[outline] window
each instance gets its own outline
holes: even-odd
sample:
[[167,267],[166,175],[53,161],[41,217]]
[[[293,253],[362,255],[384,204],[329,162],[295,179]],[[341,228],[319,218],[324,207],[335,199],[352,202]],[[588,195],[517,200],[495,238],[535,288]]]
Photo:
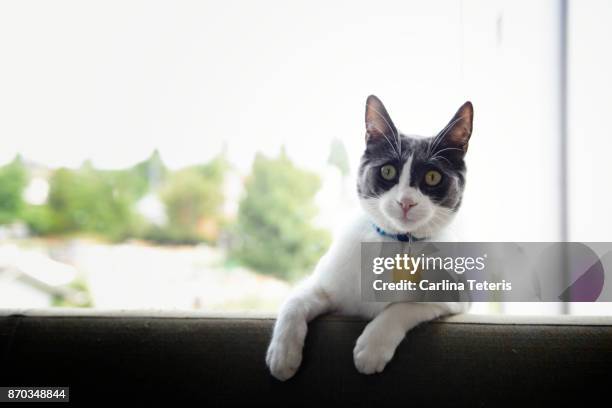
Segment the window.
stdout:
[[[486,1],[305,3],[299,4],[268,0],[265,6],[242,0],[231,2],[196,2],[157,4],[133,1],[93,5],[71,2],[3,3],[0,7],[0,136],[0,307],[27,308],[61,306],[112,309],[171,309],[273,313],[298,279],[308,273],[340,225],[357,206],[354,179],[363,144],[363,108],[367,94],[380,95],[403,132],[428,135],[438,132],[462,101],[472,100],[475,106],[475,128],[468,156],[468,186],[460,215],[452,227],[459,239],[474,241],[609,241],[612,219],[608,211],[611,191],[607,177],[611,173],[606,119],[611,109],[610,55],[607,45],[612,8],[607,2],[571,3],[565,20],[563,2],[490,2]],[[523,305],[482,305],[476,312],[611,313],[609,305],[565,306],[552,304],[535,308]]]

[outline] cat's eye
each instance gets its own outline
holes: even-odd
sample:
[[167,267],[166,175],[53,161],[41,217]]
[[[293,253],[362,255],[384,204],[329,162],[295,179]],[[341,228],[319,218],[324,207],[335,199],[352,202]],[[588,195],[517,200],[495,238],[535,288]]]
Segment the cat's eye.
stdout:
[[386,180],[392,180],[396,177],[397,173],[397,172],[396,168],[392,165],[389,164],[382,166],[380,170],[381,174],[382,177]]
[[441,182],[442,178],[442,177],[441,173],[435,170],[429,170],[425,175],[425,176],[424,180],[427,185],[432,187],[437,185]]

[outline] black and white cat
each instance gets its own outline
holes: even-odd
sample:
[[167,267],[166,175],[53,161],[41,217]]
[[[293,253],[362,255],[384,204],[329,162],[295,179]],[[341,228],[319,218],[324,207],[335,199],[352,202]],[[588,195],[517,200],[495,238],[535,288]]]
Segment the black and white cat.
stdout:
[[363,212],[334,242],[329,250],[320,260],[313,274],[299,286],[281,308],[267,353],[266,362],[273,376],[280,380],[286,380],[292,377],[300,366],[308,322],[319,315],[332,312],[372,319],[358,339],[353,352],[355,366],[360,373],[369,374],[382,371],[409,330],[421,323],[445,315],[460,313],[467,309],[467,303],[408,303],[365,302],[361,300],[360,277],[360,256],[361,242],[387,242],[397,240],[404,241],[413,239],[439,241],[446,241],[444,230],[456,213],[461,203],[466,171],[464,160],[472,130],[473,108],[470,102],[463,104],[445,128],[435,136],[427,138],[408,136],[398,132],[381,101],[373,94],[366,101],[366,148],[361,159],[357,183],[357,190]]

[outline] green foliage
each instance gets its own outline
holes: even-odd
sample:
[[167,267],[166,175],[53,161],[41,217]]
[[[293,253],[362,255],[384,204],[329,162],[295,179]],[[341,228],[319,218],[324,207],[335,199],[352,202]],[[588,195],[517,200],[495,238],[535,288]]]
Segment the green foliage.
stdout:
[[132,193],[134,199],[140,198],[150,190],[157,188],[166,178],[169,172],[164,164],[158,151],[156,149],[149,158],[127,170],[118,172],[121,176],[117,181],[126,187],[126,189]]
[[217,239],[221,222],[221,211],[224,198],[222,189],[225,171],[227,170],[228,164],[223,156],[219,156],[207,164],[185,168],[170,175],[161,190],[161,197],[166,209],[168,220],[167,226],[162,228],[153,228],[148,237],[158,241],[183,242],[188,243],[204,240],[213,242]]
[[14,221],[20,217],[24,206],[22,195],[27,183],[27,173],[21,158],[18,155],[12,162],[4,166],[0,167],[0,225]]
[[[10,212],[6,211],[14,219],[18,214],[27,224],[32,232],[39,235],[56,234],[92,234],[113,240],[119,240],[131,237],[140,237],[164,243],[195,243],[203,240],[216,241],[221,223],[221,207],[223,203],[222,185],[228,164],[222,155],[203,165],[193,166],[171,173],[162,162],[156,150],[148,159],[129,168],[118,170],[97,170],[88,161],[76,170],[63,168],[53,171],[49,180],[50,190],[46,205],[21,205],[21,198],[24,182],[14,183],[21,178],[15,176],[16,166],[7,166],[0,174],[13,182],[3,184],[6,191],[4,195],[12,199],[3,200]],[[137,202],[149,192],[158,193],[166,207],[168,222],[166,226],[150,226],[135,210]]]
[[142,235],[147,228],[145,220],[134,211],[135,203],[151,189],[158,185],[166,176],[167,170],[156,150],[148,159],[130,168],[119,170],[99,170],[94,168],[90,162],[86,162],[77,170],[62,168],[53,172],[49,180],[50,188],[47,205],[27,205],[22,212],[22,218],[33,233],[38,235],[84,233],[93,234],[113,240],[118,240]]
[[68,288],[72,290],[72,296],[68,296],[54,295],[52,299],[52,307],[73,307],[90,308],[94,306],[91,294],[88,286],[86,282],[83,278],[77,278],[68,285]]
[[[50,188],[48,200],[48,208],[50,219],[50,225],[39,228],[51,233],[62,233],[83,232],[97,234],[116,240],[126,238],[135,226],[135,217],[132,211],[133,191],[118,183],[121,178],[121,174],[117,172],[107,172],[95,170],[90,165],[86,164],[77,170],[59,169],[54,172],[50,180]],[[31,226],[38,226],[34,222]]]
[[[246,194],[240,204],[237,222],[228,228],[223,217],[222,207],[224,202],[223,187],[225,176],[229,166],[223,153],[206,164],[191,166],[171,173],[164,165],[156,151],[150,158],[130,168],[112,171],[95,169],[89,162],[77,169],[61,168],[50,172],[48,200],[44,205],[25,205],[21,198],[28,179],[27,170],[20,159],[0,169],[0,221],[7,222],[18,219],[24,220],[35,235],[52,235],[89,234],[113,240],[137,237],[164,243],[195,243],[203,241],[215,243],[224,229],[229,232],[230,256],[227,262],[244,264],[259,271],[286,279],[291,279],[311,269],[329,245],[330,238],[327,232],[313,227],[312,222],[317,212],[313,199],[320,186],[320,180],[316,174],[297,168],[283,152],[277,159],[256,155],[251,174],[246,183]],[[157,194],[165,207],[167,223],[163,225],[151,225],[135,211],[136,205],[141,198],[150,193]],[[333,156],[342,158],[342,153]]]
[[157,150],[152,153],[150,157],[132,167],[126,169],[109,171],[104,171],[96,170],[101,173],[118,194],[130,201],[135,202],[142,197],[149,191],[156,188],[166,177],[168,171],[163,163]]
[[236,244],[231,253],[234,258],[251,267],[265,273],[288,279],[298,276],[312,268],[329,245],[330,238],[327,232],[312,227],[312,221],[317,211],[313,198],[320,187],[320,181],[316,174],[296,168],[283,152],[282,152],[278,158],[271,159],[258,154],[255,158],[251,175],[246,184],[246,195],[240,204],[236,230]]
[[35,235],[45,235],[53,233],[55,229],[54,226],[53,213],[48,205],[26,205],[22,212],[22,220],[28,225],[29,231]]

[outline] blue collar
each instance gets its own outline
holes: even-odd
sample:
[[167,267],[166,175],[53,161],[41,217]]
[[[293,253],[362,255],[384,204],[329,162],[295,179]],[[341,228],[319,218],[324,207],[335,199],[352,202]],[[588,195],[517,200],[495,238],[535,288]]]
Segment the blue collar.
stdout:
[[420,238],[415,237],[412,235],[408,233],[402,234],[392,234],[388,233],[379,227],[375,224],[372,224],[376,231],[379,235],[389,237],[401,242],[415,242],[422,241],[426,239],[426,237]]

